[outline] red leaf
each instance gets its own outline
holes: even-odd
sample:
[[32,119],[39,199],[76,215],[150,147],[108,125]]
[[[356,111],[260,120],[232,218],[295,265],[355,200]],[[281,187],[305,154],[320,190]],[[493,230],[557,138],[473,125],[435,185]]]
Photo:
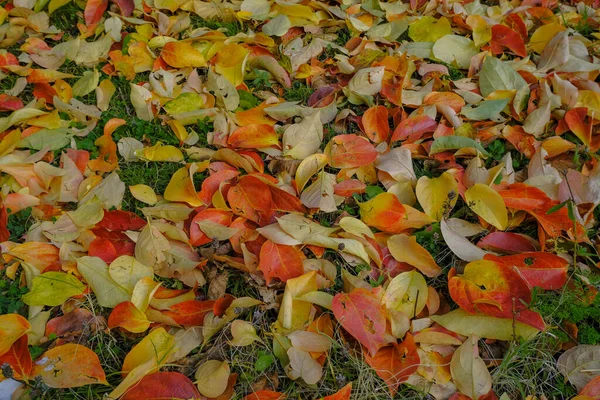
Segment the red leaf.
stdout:
[[374,294],[367,290],[362,288],[357,288],[349,293],[340,293],[335,296],[332,303],[332,310],[336,318],[343,328],[347,331],[364,346],[368,349],[369,353],[374,356],[378,351],[382,347],[388,343],[386,336],[386,324],[385,311],[380,301]]
[[121,397],[121,400],[169,400],[174,399],[178,400],[199,399],[202,397],[196,387],[189,378],[178,372],[158,372],[144,377]]
[[105,263],[110,263],[116,259],[119,255],[111,241],[106,239],[100,238],[95,238],[90,244],[88,250],[88,255],[98,257],[102,259]]
[[527,53],[524,41],[520,34],[505,25],[497,24],[492,26],[492,31],[491,48],[494,55],[502,54],[505,48],[509,50],[516,55],[522,57],[526,57]]
[[529,252],[537,250],[534,240],[527,236],[522,234],[507,232],[493,232],[482,238],[476,245],[481,248],[492,251],[512,254],[514,253]]
[[541,252],[528,252],[516,255],[499,257],[491,254],[485,254],[484,259],[491,260],[504,265],[508,268],[516,267],[521,275],[530,286],[537,286],[547,290],[555,290],[564,286],[567,280],[567,275],[569,263],[563,258],[551,253]]
[[110,231],[119,230],[119,231],[128,230],[132,230],[136,231],[142,229],[148,222],[132,212],[119,210],[113,210],[111,211],[105,211],[103,219],[95,226],[104,228]]
[[18,97],[12,96],[2,93],[0,96],[0,112],[14,111],[20,109],[24,106],[22,102]]
[[8,214],[5,206],[1,204],[0,209],[0,242],[8,241],[10,237],[10,233],[7,228],[8,224]]
[[135,5],[134,1],[132,0],[115,0],[115,2],[119,7],[121,11],[121,15],[125,16],[127,17],[131,15],[134,9]]
[[203,326],[204,318],[209,312],[213,311],[213,308],[215,301],[210,300],[206,301],[189,300],[174,305],[167,311],[163,311],[163,314],[172,318],[178,324],[186,326]]
[[[28,350],[28,339],[27,335],[23,335],[13,343],[9,350],[4,354],[0,356],[0,366],[6,363],[10,365],[14,374],[14,379],[27,379],[31,372],[33,365],[31,356]],[[0,376],[1,378],[1,371]]]
[[285,282],[290,279],[298,277],[304,273],[303,260],[303,255],[301,251],[292,246],[276,244],[268,239],[261,247],[259,259],[259,269],[263,272],[267,284],[270,284],[273,278],[277,278],[283,282]]
[[326,151],[330,157],[330,165],[335,168],[355,168],[368,165],[374,161],[377,157],[378,153],[374,146],[366,139],[354,134],[340,135],[334,137],[327,146]]
[[421,138],[425,133],[434,132],[438,125],[436,121],[427,116],[416,116],[414,117],[406,118],[396,127],[391,138],[391,142],[402,140],[411,139],[408,141],[413,142]]
[[364,113],[362,117],[362,122],[366,136],[372,141],[376,143],[380,143],[388,140],[390,129],[388,119],[388,111],[386,107],[382,106],[373,106]]
[[396,394],[399,386],[409,378],[412,374],[416,372],[420,364],[420,360],[414,340],[411,334],[407,333],[403,342],[399,344],[395,343],[392,346],[388,346],[381,349],[373,356],[365,353],[365,360],[369,366],[374,369],[379,377],[384,380],[393,398]]
[[108,6],[108,0],[88,0],[84,12],[84,18],[85,22],[88,27],[97,23],[100,21],[102,17]]

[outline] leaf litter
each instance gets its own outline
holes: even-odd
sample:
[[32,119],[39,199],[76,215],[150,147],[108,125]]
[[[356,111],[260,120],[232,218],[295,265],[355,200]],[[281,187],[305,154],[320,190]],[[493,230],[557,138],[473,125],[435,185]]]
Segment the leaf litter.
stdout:
[[[600,399],[598,283],[599,122],[598,2],[506,1],[321,2],[317,1],[86,0],[9,0],[0,4],[0,239],[3,300],[0,317],[0,384],[11,388],[12,398],[201,399],[354,399],[432,396],[437,399]],[[549,380],[519,376],[514,355],[541,367]],[[569,302],[581,305],[577,313],[557,315]],[[539,356],[514,353],[526,348]]]

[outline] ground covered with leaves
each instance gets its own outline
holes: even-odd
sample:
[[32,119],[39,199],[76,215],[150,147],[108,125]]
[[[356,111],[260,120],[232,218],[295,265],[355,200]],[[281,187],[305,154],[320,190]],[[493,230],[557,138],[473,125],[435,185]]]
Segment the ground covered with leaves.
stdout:
[[554,0],[385,2],[376,0],[330,2],[287,0],[3,0],[0,11],[0,399],[330,399],[600,399],[599,209],[600,197],[600,84],[598,1],[560,2]]

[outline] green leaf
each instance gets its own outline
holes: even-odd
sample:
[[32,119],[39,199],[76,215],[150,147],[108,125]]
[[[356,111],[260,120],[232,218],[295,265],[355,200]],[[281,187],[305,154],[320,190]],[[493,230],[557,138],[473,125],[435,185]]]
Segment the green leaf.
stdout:
[[31,291],[22,297],[24,303],[31,306],[57,306],[62,304],[72,296],[81,295],[85,289],[85,285],[78,280],[75,276],[61,272],[48,272],[33,278]]
[[434,154],[442,152],[448,150],[452,150],[461,149],[467,147],[474,148],[478,150],[483,156],[489,157],[490,155],[481,145],[473,139],[467,137],[457,136],[443,136],[434,140],[430,150],[430,154]]
[[566,200],[559,204],[550,208],[546,213],[548,215],[553,213],[556,212],[562,208],[566,205],[567,205],[568,200]]
[[461,114],[468,118],[469,120],[480,121],[491,119],[496,121],[501,119],[500,113],[506,106],[509,102],[509,99],[499,99],[497,100],[488,100],[480,102],[476,108],[472,108],[470,105],[466,106],[461,110]]
[[367,186],[365,190],[366,194],[367,194],[368,198],[373,198],[382,193],[384,193],[384,191],[381,187],[377,186]]
[[275,360],[273,356],[273,355],[267,353],[260,351],[262,352],[259,352],[260,355],[256,361],[254,365],[255,371],[260,373],[261,372],[265,371],[267,369],[273,364]]

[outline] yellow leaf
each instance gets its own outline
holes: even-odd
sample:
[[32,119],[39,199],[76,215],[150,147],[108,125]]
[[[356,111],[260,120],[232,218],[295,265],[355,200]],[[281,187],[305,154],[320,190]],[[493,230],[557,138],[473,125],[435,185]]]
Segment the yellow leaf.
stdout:
[[416,42],[434,42],[446,35],[452,34],[452,30],[449,20],[442,16],[439,20],[430,16],[423,16],[409,26],[409,37]]
[[169,201],[176,202],[185,202],[194,207],[198,207],[204,204],[199,198],[194,185],[193,179],[193,175],[196,171],[200,172],[207,168],[209,163],[208,161],[201,163],[194,163],[182,168],[174,173],[164,193],[164,198]]
[[215,68],[216,72],[223,76],[236,87],[243,82],[245,66],[249,51],[240,45],[235,43],[229,43],[219,50],[215,58]]
[[199,392],[204,396],[211,398],[217,397],[224,393],[227,388],[230,372],[229,364],[226,361],[210,360],[199,366],[195,374],[196,382]]
[[387,288],[383,300],[388,310],[400,311],[405,314],[408,318],[413,318],[424,309],[428,298],[428,291],[427,284],[423,275],[416,270],[401,273],[392,279]]
[[465,191],[465,198],[469,207],[478,215],[487,222],[499,229],[502,230],[506,229],[508,222],[508,213],[503,199],[498,192],[486,185],[477,183]]
[[147,362],[151,362],[156,368],[166,363],[170,355],[175,349],[175,345],[173,336],[167,333],[164,328],[158,328],[152,331],[137,344],[131,350],[126,356],[122,368],[123,374],[127,374],[135,368]]
[[595,92],[591,90],[579,90],[579,94],[577,100],[576,107],[588,107],[588,112],[587,114],[593,118],[597,118],[600,114],[600,93]]
[[233,338],[229,343],[234,346],[246,346],[251,344],[258,340],[261,341],[257,335],[256,330],[252,324],[246,321],[239,320],[235,320],[231,325],[231,331]]
[[176,68],[195,67],[206,67],[206,61],[202,53],[193,47],[191,43],[179,41],[177,42],[170,42],[165,44],[160,55],[166,63],[171,66]]
[[557,23],[548,23],[550,24],[541,25],[533,34],[529,42],[533,50],[538,54],[542,52],[550,40],[558,33],[567,29],[565,27]]
[[0,356],[7,352],[15,341],[18,339],[30,329],[30,324],[23,316],[16,314],[8,314],[4,315],[0,315]]
[[159,142],[155,145],[150,147],[146,147],[140,150],[135,150],[135,155],[140,158],[147,161],[164,162],[178,162],[183,161],[184,157],[181,151],[177,148],[173,146],[169,145],[163,145]]
[[144,203],[151,205],[155,205],[158,200],[157,196],[152,188],[147,185],[141,184],[137,184],[139,185],[134,185],[129,187],[131,193],[134,198]]
[[184,126],[180,121],[176,120],[171,120],[166,123],[171,127],[171,128],[176,137],[182,142],[184,142],[188,137],[189,136],[187,131]]
[[109,266],[109,274],[113,280],[122,286],[130,292],[133,291],[134,287],[138,281],[145,277],[150,277],[151,279],[154,275],[154,271],[152,267],[143,264],[137,261],[134,257],[128,255],[124,255],[115,259]]
[[418,181],[416,187],[416,196],[421,206],[427,215],[435,220],[440,221],[444,215],[452,209],[456,203],[458,196],[458,186],[456,181],[450,173],[444,172],[439,178],[429,178],[423,175]]
[[428,277],[433,277],[438,275],[442,271],[436,263],[432,256],[427,250],[417,243],[416,237],[403,234],[400,234],[389,237],[387,244],[390,252],[394,258],[398,261],[407,263],[416,268]]
[[14,150],[21,139],[21,130],[13,130],[0,141],[0,156],[6,155],[10,153]]
[[475,14],[467,17],[466,21],[469,26],[473,29],[473,40],[476,46],[479,47],[486,43],[490,41],[492,37],[491,27],[483,17],[479,15]]
[[297,186],[299,192],[301,191],[312,176],[327,165],[328,161],[328,157],[324,154],[313,154],[302,160],[296,171],[295,177]]
[[313,305],[307,301],[295,300],[305,294],[318,290],[317,281],[317,271],[312,271],[299,277],[291,279],[287,281],[278,317],[278,321],[284,329],[293,330],[301,328],[308,322],[310,314]]

